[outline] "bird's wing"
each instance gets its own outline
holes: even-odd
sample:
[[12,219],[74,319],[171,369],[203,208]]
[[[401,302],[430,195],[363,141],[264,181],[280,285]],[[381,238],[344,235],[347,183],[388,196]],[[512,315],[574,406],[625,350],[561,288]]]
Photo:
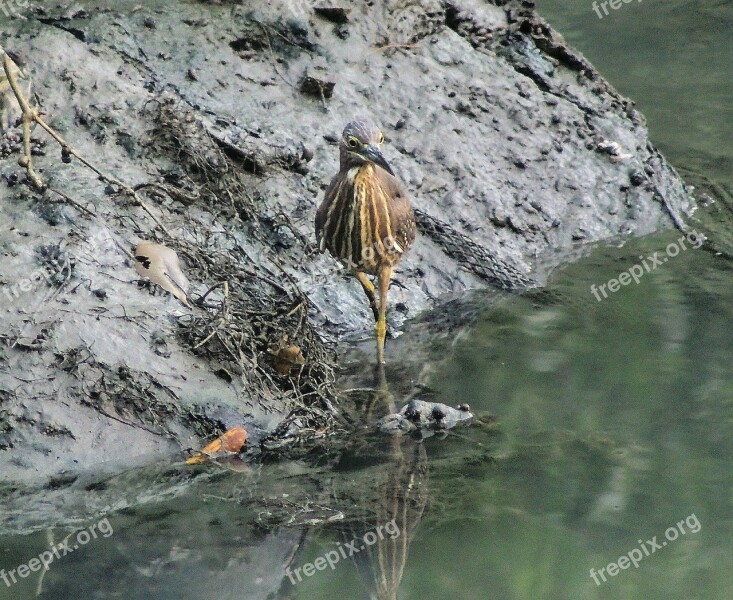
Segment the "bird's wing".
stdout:
[[[317,241],[320,252],[324,252],[326,248],[326,241],[327,237],[325,229],[329,220],[329,212],[333,212],[332,209],[337,208],[335,204],[344,197],[351,197],[353,194],[353,188],[346,192],[342,190],[343,186],[354,186],[340,173],[333,178],[325,192],[323,200],[316,213],[315,224]],[[329,225],[331,228],[335,222]]]

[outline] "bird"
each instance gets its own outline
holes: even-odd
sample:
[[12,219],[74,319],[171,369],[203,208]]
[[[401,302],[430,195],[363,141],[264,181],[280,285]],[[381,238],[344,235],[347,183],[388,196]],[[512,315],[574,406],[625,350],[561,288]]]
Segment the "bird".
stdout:
[[[388,292],[395,266],[414,243],[416,232],[414,212],[405,188],[397,177],[381,151],[385,136],[377,124],[369,119],[358,119],[347,124],[339,141],[340,168],[327,188],[322,202],[316,212],[315,227],[320,252],[328,252],[347,266],[362,286],[374,316],[378,364],[384,364],[384,354]],[[376,277],[377,286],[370,280],[369,276]]]

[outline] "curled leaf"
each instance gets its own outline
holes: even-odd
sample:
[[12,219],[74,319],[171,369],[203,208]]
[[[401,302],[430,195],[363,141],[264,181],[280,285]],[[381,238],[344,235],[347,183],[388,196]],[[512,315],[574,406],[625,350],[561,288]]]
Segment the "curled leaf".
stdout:
[[181,270],[178,256],[175,251],[157,243],[142,241],[137,246],[135,250],[135,268],[139,274],[171,293],[185,305],[190,306],[187,297],[189,282]]
[[305,359],[299,346],[288,344],[288,336],[284,334],[277,343],[270,346],[269,352],[273,357],[273,363],[276,370],[283,375],[287,374],[294,368],[305,364]]
[[238,427],[229,430],[221,436],[207,445],[200,451],[186,460],[186,464],[190,465],[203,463],[212,458],[218,458],[241,452],[245,445],[248,434],[245,428]]

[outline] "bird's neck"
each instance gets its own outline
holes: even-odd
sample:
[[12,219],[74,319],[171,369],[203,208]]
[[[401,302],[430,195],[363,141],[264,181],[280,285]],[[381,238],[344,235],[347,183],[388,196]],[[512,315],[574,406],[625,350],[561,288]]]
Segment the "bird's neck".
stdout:
[[348,182],[353,184],[356,181],[357,177],[369,176],[371,174],[371,170],[374,168],[372,164],[368,163],[352,163],[350,164],[342,165],[342,170],[346,170]]
[[352,172],[356,173],[367,167],[372,166],[369,162],[360,160],[348,153],[348,151],[342,146],[340,150],[340,172]]

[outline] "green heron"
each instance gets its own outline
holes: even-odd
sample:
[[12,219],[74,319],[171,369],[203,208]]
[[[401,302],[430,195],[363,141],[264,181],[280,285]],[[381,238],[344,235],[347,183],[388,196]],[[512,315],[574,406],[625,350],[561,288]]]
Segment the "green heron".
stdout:
[[[347,124],[340,141],[340,169],[326,190],[324,199],[316,213],[316,232],[321,252],[327,250],[350,268],[364,289],[376,321],[377,363],[384,363],[384,346],[386,334],[386,314],[388,290],[394,266],[409,249],[415,238],[415,217],[405,190],[380,151],[384,136],[380,129],[371,121],[359,120]],[[379,301],[376,297],[376,288],[367,275],[376,276],[378,283]]]

